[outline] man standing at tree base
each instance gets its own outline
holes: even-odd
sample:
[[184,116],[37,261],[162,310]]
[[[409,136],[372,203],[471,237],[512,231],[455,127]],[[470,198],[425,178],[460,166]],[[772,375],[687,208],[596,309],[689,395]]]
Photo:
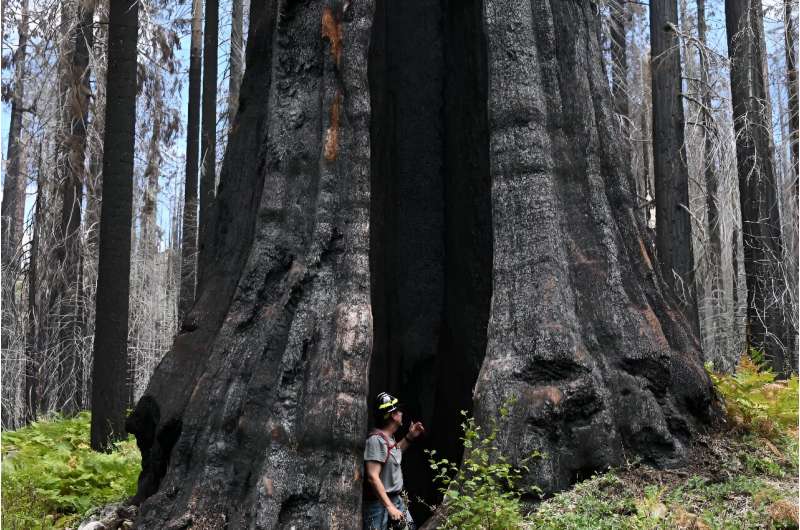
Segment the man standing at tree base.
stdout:
[[364,503],[364,530],[386,530],[390,528],[404,528],[414,530],[415,525],[402,498],[403,481],[401,465],[403,451],[409,447],[410,443],[425,431],[421,422],[412,422],[407,435],[398,443],[393,436],[402,425],[403,415],[397,398],[383,392],[377,396],[375,410],[377,429],[372,430],[367,438],[364,456],[365,464],[366,496]]

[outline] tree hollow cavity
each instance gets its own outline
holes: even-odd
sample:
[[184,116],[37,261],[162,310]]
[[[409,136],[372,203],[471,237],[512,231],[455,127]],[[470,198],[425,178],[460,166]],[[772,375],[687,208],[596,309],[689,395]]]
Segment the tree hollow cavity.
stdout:
[[[460,410],[472,410],[472,392],[485,352],[492,283],[491,181],[489,177],[486,48],[481,1],[411,0],[400,2],[377,0],[368,67],[372,110],[371,135],[371,240],[370,263],[374,339],[370,370],[370,397],[383,390],[398,395],[405,404],[406,420],[422,420],[429,429],[422,447],[436,450],[439,456],[458,461],[462,455]],[[404,476],[407,490],[431,503],[437,500],[426,454],[419,447],[404,456]],[[428,515],[418,501],[411,508],[418,520]]]

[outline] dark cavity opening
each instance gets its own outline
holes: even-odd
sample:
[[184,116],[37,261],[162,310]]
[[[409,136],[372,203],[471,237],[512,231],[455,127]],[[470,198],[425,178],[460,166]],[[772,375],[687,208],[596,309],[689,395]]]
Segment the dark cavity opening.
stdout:
[[[423,420],[428,430],[427,438],[404,456],[404,480],[413,501],[420,497],[430,504],[439,502],[424,448],[437,450],[437,456],[459,461],[463,453],[460,410],[472,410],[472,391],[485,353],[492,280],[491,182],[489,176],[486,47],[480,0],[378,0],[373,26],[369,71],[372,108],[371,141],[372,161],[371,264],[374,341],[370,374],[370,399],[383,390],[398,395],[405,404],[405,420]],[[412,501],[412,513],[419,524],[430,514],[422,503]]]

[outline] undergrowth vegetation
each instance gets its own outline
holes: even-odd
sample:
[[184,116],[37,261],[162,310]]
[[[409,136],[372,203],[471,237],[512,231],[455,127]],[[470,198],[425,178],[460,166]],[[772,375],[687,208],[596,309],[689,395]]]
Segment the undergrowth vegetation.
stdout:
[[[523,461],[511,462],[495,445],[513,402],[505,404],[500,411],[500,420],[484,430],[466,415],[463,423],[465,454],[462,464],[437,458],[434,451],[428,455],[444,500],[444,515],[439,527],[478,530],[545,529],[653,529],[692,528],[697,530],[798,528],[798,376],[780,381],[766,368],[756,351],[741,360],[734,374],[709,373],[727,412],[729,430],[697,437],[689,460],[683,469],[658,470],[637,461],[595,476],[535,505],[524,502],[537,492],[522,490],[519,485],[531,459],[548,457],[533,453]],[[24,530],[72,527],[90,510],[133,495],[140,466],[139,455],[133,437],[115,445],[112,454],[95,453],[88,447],[90,415],[87,411],[73,418],[37,422],[20,430],[2,433],[2,529]]]
[[140,455],[133,438],[116,444],[110,454],[93,452],[89,446],[90,412],[83,412],[74,417],[39,421],[16,431],[2,433],[2,529],[25,530],[60,528],[74,524],[91,508],[117,501],[134,494],[140,465]]
[[[478,530],[540,529],[615,529],[643,530],[683,528],[701,530],[798,528],[798,379],[796,375],[781,382],[766,366],[758,352],[753,351],[741,360],[735,374],[709,373],[726,411],[729,429],[697,437],[686,468],[675,470],[659,470],[638,462],[597,475],[535,505],[523,505],[518,484],[524,464],[513,467],[494,445],[497,424],[486,434],[469,418],[464,422],[465,464],[460,470],[455,462],[430,459],[444,494],[444,514],[439,528],[468,528]],[[501,411],[501,418],[508,416],[507,405]]]
[[[465,411],[460,411],[465,419],[461,425],[464,435],[461,439],[466,449],[462,464],[445,459],[435,460],[435,451],[428,451],[430,457],[430,466],[436,473],[434,481],[439,484],[447,514],[442,528],[518,528],[524,523],[520,502],[522,491],[518,484],[524,471],[529,471],[527,464],[531,459],[541,457],[538,453],[533,453],[513,467],[495,444],[499,429],[497,421],[493,420],[489,432],[485,433]],[[513,402],[508,402],[500,410],[501,421],[506,420]]]
[[751,348],[750,355],[742,357],[734,374],[717,374],[708,370],[717,391],[724,401],[728,418],[734,428],[741,431],[754,433],[774,441],[790,436],[797,437],[798,417],[798,376],[794,373],[789,380],[777,381],[774,373],[768,369],[761,353]]

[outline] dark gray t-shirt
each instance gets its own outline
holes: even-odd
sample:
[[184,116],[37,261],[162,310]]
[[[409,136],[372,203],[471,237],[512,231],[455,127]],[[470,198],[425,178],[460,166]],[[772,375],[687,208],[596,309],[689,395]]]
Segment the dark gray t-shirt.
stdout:
[[[387,460],[387,444],[383,437],[376,434],[368,437],[366,444],[364,455],[364,461],[376,461],[382,464],[382,468],[380,474],[380,478],[387,494],[397,493],[401,491],[403,487],[403,480],[401,466],[402,456],[402,452],[399,447],[395,446]],[[392,446],[396,443],[393,437],[389,437],[389,442]]]

